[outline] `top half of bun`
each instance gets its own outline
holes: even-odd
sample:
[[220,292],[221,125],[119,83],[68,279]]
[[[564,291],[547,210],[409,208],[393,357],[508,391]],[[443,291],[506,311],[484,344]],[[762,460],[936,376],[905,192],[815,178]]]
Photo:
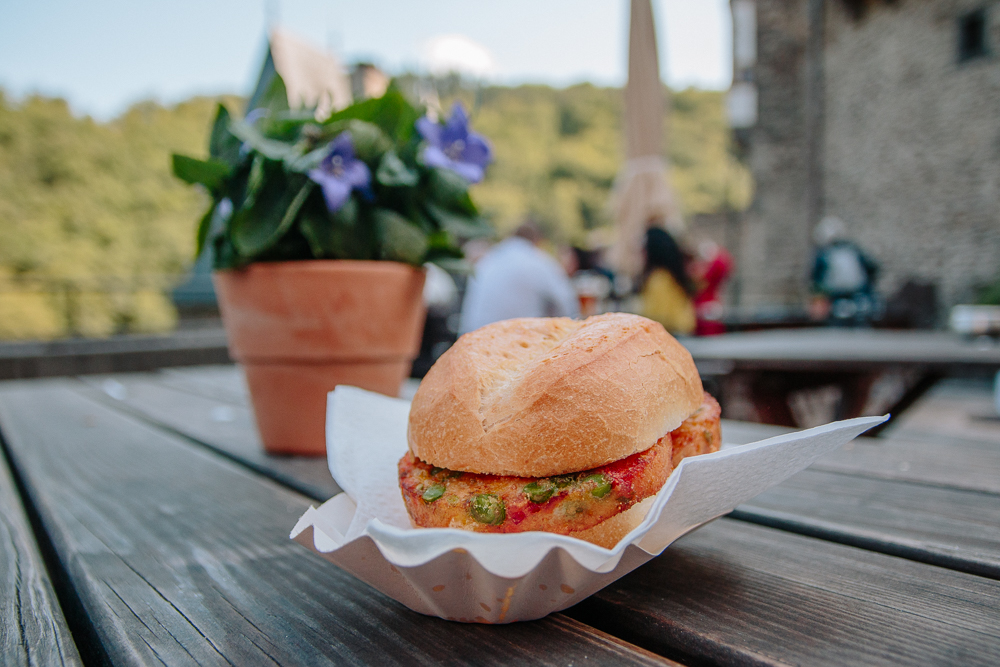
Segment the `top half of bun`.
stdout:
[[703,401],[702,384],[690,354],[658,323],[636,315],[613,313],[579,321],[566,318],[522,318],[495,323],[464,335],[435,364],[420,385],[411,407],[408,436],[411,450],[418,457],[435,466],[475,473],[540,477],[590,469],[647,449],[691,414]]

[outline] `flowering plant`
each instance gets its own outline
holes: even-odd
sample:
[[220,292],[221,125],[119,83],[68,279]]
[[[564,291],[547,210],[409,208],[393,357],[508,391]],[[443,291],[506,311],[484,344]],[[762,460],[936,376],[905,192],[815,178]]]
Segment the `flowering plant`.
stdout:
[[277,78],[275,94],[266,96],[266,105],[249,113],[243,120],[234,120],[223,105],[219,105],[210,137],[208,160],[173,155],[173,173],[186,182],[202,184],[212,196],[212,203],[200,221],[197,234],[197,253],[212,244],[215,269],[237,268],[256,261],[276,261],[320,258],[399,261],[418,266],[428,261],[451,267],[461,262],[460,240],[492,233],[467,192],[469,184],[481,180],[492,155],[486,139],[470,131],[464,110],[457,103],[444,126],[421,113],[393,88],[381,98],[359,102],[317,122],[312,112],[289,110],[281,81]]

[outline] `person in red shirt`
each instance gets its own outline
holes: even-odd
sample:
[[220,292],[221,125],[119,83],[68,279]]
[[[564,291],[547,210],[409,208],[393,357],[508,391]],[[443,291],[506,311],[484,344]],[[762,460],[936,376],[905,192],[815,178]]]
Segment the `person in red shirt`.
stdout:
[[698,256],[694,263],[692,270],[698,290],[693,298],[696,315],[696,325],[695,334],[699,336],[715,335],[725,333],[726,329],[722,321],[723,305],[720,296],[721,289],[733,270],[733,259],[726,249],[711,241],[703,241],[698,247]]

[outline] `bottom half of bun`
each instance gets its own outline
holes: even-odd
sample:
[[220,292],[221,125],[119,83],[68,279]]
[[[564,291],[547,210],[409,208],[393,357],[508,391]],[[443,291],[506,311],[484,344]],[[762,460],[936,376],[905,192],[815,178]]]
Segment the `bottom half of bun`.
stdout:
[[570,536],[583,540],[608,549],[614,548],[620,540],[637,527],[642,522],[655,500],[655,496],[651,496],[634,505],[630,509],[615,515],[591,528],[586,530],[569,533]]

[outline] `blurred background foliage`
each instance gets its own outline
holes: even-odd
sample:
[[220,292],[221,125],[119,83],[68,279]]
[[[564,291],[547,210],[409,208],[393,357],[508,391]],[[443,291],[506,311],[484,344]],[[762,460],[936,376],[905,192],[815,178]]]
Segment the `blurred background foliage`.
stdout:
[[[171,176],[170,153],[204,155],[216,98],[195,98],[167,108],[151,101],[137,104],[106,124],[74,115],[63,100],[34,96],[16,102],[0,93],[0,338],[51,338],[69,335],[99,336],[117,333],[166,331],[175,326],[176,314],[167,294],[193,262],[194,228],[208,198]],[[473,197],[503,236],[529,214],[558,242],[591,245],[609,240],[609,193],[622,159],[620,130],[621,90],[583,85],[562,89],[538,86],[476,88],[446,78],[434,84],[445,109],[457,97],[472,109],[472,126],[493,141],[496,159],[484,182],[473,189]],[[665,118],[674,183],[686,216],[745,208],[750,201],[751,183],[747,170],[731,155],[721,92],[692,90],[673,92],[670,117]],[[243,110],[239,97],[222,98],[233,112]],[[401,77],[403,90],[419,82]]]
[[[497,158],[486,179],[473,193],[483,212],[492,219],[501,235],[513,230],[524,217],[531,214],[557,242],[588,246],[610,242],[612,221],[609,200],[614,180],[623,160],[620,120],[623,106],[621,91],[584,84],[564,89],[527,85],[516,88],[487,88],[466,100],[475,106],[474,126],[493,141]],[[664,122],[671,167],[671,177],[685,216],[743,209],[749,205],[752,187],[748,170],[732,155],[722,92],[689,89],[671,93],[671,112]]]

